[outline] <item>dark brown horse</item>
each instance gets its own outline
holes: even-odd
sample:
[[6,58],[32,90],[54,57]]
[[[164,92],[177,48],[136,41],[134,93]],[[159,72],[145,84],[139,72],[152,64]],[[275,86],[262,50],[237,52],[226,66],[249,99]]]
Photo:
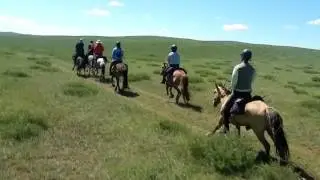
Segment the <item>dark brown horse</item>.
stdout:
[[[244,113],[235,115],[229,121],[236,126],[240,135],[240,126],[250,127],[264,147],[267,155],[270,156],[270,145],[267,141],[265,137],[264,132],[266,131],[273,141],[277,152],[283,162],[288,162],[290,154],[289,151],[289,147],[285,135],[283,127],[283,120],[278,111],[271,107],[267,105],[264,101],[260,100],[252,100],[244,105]],[[221,84],[219,85],[215,84],[214,96],[213,97],[213,102],[212,102],[215,107],[220,103],[224,106],[226,101],[229,97],[231,93],[228,89]],[[209,133],[206,135],[213,135],[223,124],[223,118],[221,114],[217,126]]]
[[[127,67],[126,64],[121,62],[122,63],[118,63],[112,67],[111,72],[111,78],[112,86],[116,88],[114,90],[118,92],[123,92],[124,88],[124,78],[125,74],[123,74],[127,71]],[[114,79],[115,77],[116,79],[116,84],[115,86]]]

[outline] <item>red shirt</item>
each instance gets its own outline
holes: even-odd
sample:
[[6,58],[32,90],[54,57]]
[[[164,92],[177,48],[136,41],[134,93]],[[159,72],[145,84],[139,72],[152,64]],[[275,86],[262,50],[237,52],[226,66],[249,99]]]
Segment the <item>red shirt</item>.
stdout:
[[104,48],[102,44],[100,42],[99,44],[95,44],[94,51],[94,53],[98,55],[102,55],[104,50]]

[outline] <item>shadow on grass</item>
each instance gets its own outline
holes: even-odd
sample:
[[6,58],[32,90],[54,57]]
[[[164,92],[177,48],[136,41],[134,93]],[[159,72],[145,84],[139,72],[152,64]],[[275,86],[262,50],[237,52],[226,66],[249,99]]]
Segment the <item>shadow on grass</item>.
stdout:
[[124,92],[118,93],[118,94],[122,96],[124,96],[130,98],[134,98],[140,96],[139,93],[127,90],[122,91]]
[[92,77],[87,74],[83,74],[81,73],[76,76],[86,79],[90,78]]
[[98,78],[94,81],[99,82],[105,84],[111,84],[111,82],[112,82],[110,77],[106,78],[102,79]]
[[257,154],[250,144],[250,140],[245,138],[239,138],[236,136],[228,136],[224,137],[214,136],[207,138],[197,136],[191,141],[189,148],[191,155],[195,161],[193,162],[200,165],[209,173],[213,173],[217,172],[226,176],[240,176],[245,179],[294,179],[298,176],[307,179],[315,179],[311,174],[307,172],[301,167],[292,162],[288,162],[287,166],[281,166],[277,165],[279,161],[276,157],[268,157],[262,150]]
[[203,108],[201,106],[192,104],[188,103],[190,104],[178,103],[177,105],[182,108],[190,109],[197,112],[202,112]]

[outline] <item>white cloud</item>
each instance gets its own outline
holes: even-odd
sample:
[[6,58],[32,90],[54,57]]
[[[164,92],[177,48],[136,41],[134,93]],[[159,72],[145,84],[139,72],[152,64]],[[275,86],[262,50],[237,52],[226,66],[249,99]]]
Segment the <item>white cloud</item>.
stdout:
[[283,28],[287,30],[295,30],[299,29],[299,27],[295,25],[284,25]]
[[86,14],[93,16],[109,16],[110,14],[110,12],[108,10],[96,8],[92,8],[94,9],[91,9],[87,11],[86,10]]
[[117,7],[121,7],[124,6],[124,3],[123,3],[118,0],[110,0],[109,2],[109,6]]
[[46,24],[38,22],[34,20],[21,17],[12,16],[4,15],[0,15],[0,32],[13,32],[25,34],[40,35],[56,35],[79,36],[83,36],[87,35],[96,36],[124,36],[147,35],[170,36],[171,34],[169,30],[165,28],[147,28],[143,27],[139,28],[134,28],[120,29],[111,27],[91,28],[91,26],[68,26],[53,24]]
[[39,23],[30,19],[28,19],[20,17],[10,16],[0,15],[0,31],[7,32],[14,32],[26,34],[47,35],[76,35],[81,34],[81,33],[78,28],[69,27],[63,26],[59,26],[44,24]]
[[312,20],[307,22],[307,24],[314,25],[320,25],[320,18],[318,19]]
[[224,26],[223,24],[223,29],[226,31],[242,31],[247,30],[249,29],[247,25],[241,24],[225,24]]

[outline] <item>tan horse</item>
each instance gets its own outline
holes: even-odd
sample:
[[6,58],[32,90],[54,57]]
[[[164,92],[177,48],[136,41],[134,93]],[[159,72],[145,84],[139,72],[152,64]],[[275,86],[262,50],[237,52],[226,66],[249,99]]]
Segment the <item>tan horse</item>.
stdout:
[[[177,105],[182,94],[185,105],[186,104],[188,104],[190,100],[190,95],[188,87],[189,83],[188,76],[182,69],[178,69],[174,71],[171,80],[167,75],[166,86],[166,92],[169,97],[169,91],[170,93],[170,98],[173,98],[174,96],[172,92],[172,86],[177,92],[176,101]],[[164,63],[162,69],[162,70],[166,69],[167,65],[168,64]]]
[[[240,126],[245,126],[253,130],[257,137],[264,147],[267,155],[270,156],[270,145],[267,141],[265,137],[264,132],[266,131],[273,141],[275,146],[277,155],[281,157],[281,162],[288,162],[290,154],[288,144],[285,135],[283,127],[283,121],[278,111],[273,108],[269,106],[262,100],[255,100],[254,97],[249,102],[244,105],[244,114],[237,114],[230,119],[230,123],[234,124],[237,128],[240,135]],[[215,82],[215,89],[214,91],[213,104],[215,108],[221,101],[221,109],[224,106],[227,99],[230,95],[230,91],[225,88],[222,84],[218,85]],[[218,125],[214,128],[212,132],[208,133],[208,135],[213,135],[223,124],[223,118],[221,114],[220,116]]]
[[[112,67],[111,72],[111,78],[112,86],[116,88],[114,90],[118,92],[123,92],[124,88],[124,74],[127,69],[127,65],[126,67],[125,63],[120,62],[122,63],[118,63]],[[114,79],[115,77],[116,79],[116,84],[115,86]],[[121,86],[119,85],[121,84]],[[121,83],[120,82],[121,80]]]

